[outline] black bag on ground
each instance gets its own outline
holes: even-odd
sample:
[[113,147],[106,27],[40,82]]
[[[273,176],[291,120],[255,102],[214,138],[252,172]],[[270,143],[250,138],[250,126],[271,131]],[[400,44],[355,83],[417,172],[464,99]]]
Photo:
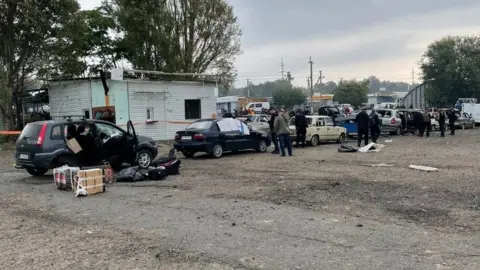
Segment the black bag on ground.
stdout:
[[122,170],[117,174],[116,179],[117,182],[134,182],[141,181],[145,180],[145,177],[139,171],[139,167],[137,166],[132,167],[126,168]]
[[153,168],[149,170],[148,175],[148,179],[151,180],[157,181],[159,180],[163,180],[167,178],[168,174],[165,168],[163,167],[159,167],[157,168]]
[[181,162],[181,161],[176,158],[175,154],[175,150],[176,149],[172,148],[169,153],[169,157],[158,157],[154,160],[152,161],[152,165],[156,167],[164,167],[168,175],[175,175],[179,174],[179,169]]
[[358,150],[358,149],[350,145],[342,145],[338,148],[338,152],[357,152]]

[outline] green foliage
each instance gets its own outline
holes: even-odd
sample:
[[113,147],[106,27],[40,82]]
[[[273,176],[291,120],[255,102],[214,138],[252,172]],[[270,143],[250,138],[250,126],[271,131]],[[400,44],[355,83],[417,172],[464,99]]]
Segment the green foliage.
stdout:
[[12,108],[13,104],[12,97],[19,93],[26,81],[30,80],[37,75],[38,68],[46,64],[45,55],[50,51],[50,47],[61,34],[62,30],[69,22],[71,17],[79,10],[79,6],[76,0],[52,0],[48,1],[28,0],[19,0],[15,1],[0,1],[0,40],[1,44],[0,57],[0,76],[3,80],[0,86],[0,112],[7,129],[13,129],[13,112]]
[[395,92],[406,92],[413,86],[405,82],[397,82],[385,80],[381,81],[380,79],[373,75],[368,78],[369,82],[369,93],[376,93],[380,91],[380,88],[385,88],[386,91]]
[[471,97],[480,98],[480,36],[473,36],[457,37],[449,36],[436,41],[429,45],[423,56],[421,66],[423,80],[429,83],[426,88],[426,98],[428,103],[438,106],[451,105],[455,103],[458,98],[467,98]]
[[273,95],[273,103],[277,106],[282,106],[286,108],[291,108],[296,105],[300,105],[306,102],[306,96],[303,92],[301,88],[290,88],[290,87],[275,92]]
[[172,0],[168,1],[150,0],[112,0],[104,2],[103,6],[116,22],[117,30],[122,33],[122,37],[118,39],[118,46],[123,51],[123,55],[136,69],[149,70],[160,70],[166,72],[189,73],[204,73],[208,71],[213,71],[220,76],[221,83],[225,85],[227,89],[233,84],[236,74],[233,64],[236,56],[241,53],[240,43],[241,31],[231,5],[224,0]]
[[362,104],[367,102],[368,100],[367,96],[368,92],[369,81],[365,80],[360,82],[353,80],[349,81],[344,81],[339,84],[337,89],[333,92],[334,94],[334,100],[340,103],[347,103],[353,106],[358,106]]

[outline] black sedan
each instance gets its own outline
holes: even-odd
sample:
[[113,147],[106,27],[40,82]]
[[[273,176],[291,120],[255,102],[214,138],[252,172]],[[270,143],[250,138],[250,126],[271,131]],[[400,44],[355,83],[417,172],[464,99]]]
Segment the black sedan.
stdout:
[[[268,133],[258,130],[249,130],[243,133],[241,130],[231,131],[221,131],[218,123],[223,119],[202,119],[194,122],[184,130],[176,132],[174,147],[177,151],[182,152],[187,157],[192,157],[198,152],[204,152],[210,154],[212,157],[217,158],[221,157],[223,153],[228,151],[235,152],[241,150],[255,150],[259,152],[265,152],[271,143],[271,139]],[[247,125],[236,119],[243,126],[248,129]]]

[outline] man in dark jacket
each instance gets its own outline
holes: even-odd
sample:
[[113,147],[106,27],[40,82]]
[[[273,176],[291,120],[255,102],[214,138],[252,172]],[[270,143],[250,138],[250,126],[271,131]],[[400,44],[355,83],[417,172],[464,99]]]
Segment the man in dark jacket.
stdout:
[[445,131],[446,115],[444,111],[443,110],[439,110],[438,119],[439,126],[441,135],[441,137],[444,137],[445,135]]
[[450,109],[448,114],[447,115],[449,122],[449,126],[451,131],[450,135],[455,135],[455,126],[454,124],[455,122],[458,118],[455,113],[454,108]]
[[296,138],[296,147],[300,147],[300,142],[303,149],[305,147],[306,131],[308,126],[306,117],[302,112],[301,110],[298,110],[295,116]]
[[372,142],[377,143],[377,140],[380,135],[381,129],[380,131],[381,122],[378,116],[374,110],[372,110],[372,114],[371,112],[369,123],[370,127],[370,133],[372,138]]
[[407,120],[404,112],[400,112],[399,115],[400,113],[401,125],[401,129],[403,133],[406,129]]
[[419,136],[423,136],[425,129],[425,125],[423,117],[423,115],[420,111],[416,111],[418,112],[415,112],[414,117],[415,128],[418,130]]
[[268,123],[269,123],[270,130],[271,134],[272,142],[274,146],[274,151],[271,153],[274,154],[279,154],[278,136],[277,135],[274,131],[274,123],[275,119],[278,115],[278,113],[276,110],[272,110],[270,111],[271,117]]
[[366,114],[366,109],[363,109],[361,112],[356,115],[355,122],[357,123],[358,135],[358,147],[362,146],[361,145],[362,137],[366,138],[365,139],[365,145],[369,144],[368,143],[369,122],[369,117],[367,113]]

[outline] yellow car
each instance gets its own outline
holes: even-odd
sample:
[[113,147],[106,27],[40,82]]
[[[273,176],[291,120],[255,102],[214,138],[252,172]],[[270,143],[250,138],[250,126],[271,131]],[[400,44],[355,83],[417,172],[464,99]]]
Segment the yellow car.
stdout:
[[[328,116],[306,115],[308,126],[306,134],[306,141],[313,146],[317,145],[321,142],[330,142],[334,141],[338,143],[344,143],[346,140],[346,130],[344,127],[334,126],[332,119]],[[290,122],[290,127],[292,140],[295,140],[296,138],[295,118],[293,116]]]

